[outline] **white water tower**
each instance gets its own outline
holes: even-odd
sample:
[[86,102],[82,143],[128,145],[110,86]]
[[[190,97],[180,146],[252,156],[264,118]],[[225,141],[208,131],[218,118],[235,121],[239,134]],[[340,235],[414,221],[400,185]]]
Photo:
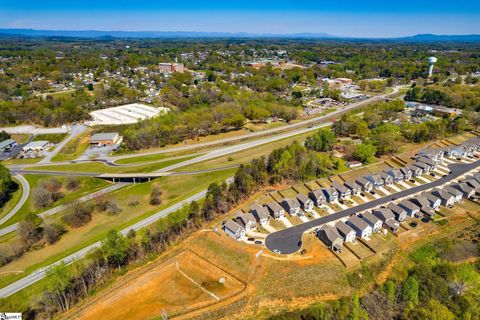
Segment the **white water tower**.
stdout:
[[433,72],[434,65],[437,61],[437,58],[432,56],[428,58],[429,66],[428,73],[428,77],[431,77]]

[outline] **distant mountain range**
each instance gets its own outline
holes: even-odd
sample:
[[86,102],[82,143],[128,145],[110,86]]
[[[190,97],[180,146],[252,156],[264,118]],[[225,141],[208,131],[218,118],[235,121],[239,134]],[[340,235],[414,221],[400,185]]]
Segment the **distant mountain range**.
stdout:
[[7,37],[17,36],[28,37],[58,37],[104,39],[129,38],[157,38],[161,39],[188,38],[247,38],[251,39],[260,38],[306,39],[335,39],[358,40],[384,40],[395,41],[418,42],[433,42],[446,41],[469,42],[480,42],[480,34],[462,35],[446,35],[420,34],[411,36],[392,38],[344,37],[332,35],[325,33],[304,33],[284,34],[262,33],[248,33],[240,32],[236,33],[220,32],[196,32],[174,31],[110,31],[88,30],[68,31],[70,30],[46,30],[24,29],[0,29],[0,36]]

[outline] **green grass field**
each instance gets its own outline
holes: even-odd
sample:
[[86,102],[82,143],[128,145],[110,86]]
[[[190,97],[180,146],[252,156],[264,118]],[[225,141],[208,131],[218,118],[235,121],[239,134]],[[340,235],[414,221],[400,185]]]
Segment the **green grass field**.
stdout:
[[[42,181],[45,181],[52,177],[45,175],[24,175],[25,179],[29,182],[31,190],[30,196],[25,203],[15,215],[3,224],[0,227],[5,227],[20,221],[30,212],[37,214],[59,205],[70,202],[87,194],[107,186],[108,182],[100,179],[88,177],[79,177],[80,185],[80,189],[73,191],[69,191],[64,188],[62,190],[65,194],[64,198],[57,201],[50,206],[45,208],[35,208],[34,201],[32,198],[32,191],[39,186]],[[62,182],[64,182],[68,179],[65,177],[55,177]]]
[[[45,266],[67,256],[76,251],[104,238],[107,232],[112,229],[123,229],[153,214],[198,192],[207,188],[210,183],[223,181],[234,174],[235,169],[221,171],[196,175],[162,177],[151,182],[127,186],[105,197],[116,201],[122,212],[114,216],[103,213],[95,213],[92,220],[85,226],[76,229],[70,230],[56,243],[35,251],[28,252],[19,259],[5,266],[0,269],[0,288],[19,279],[37,269]],[[163,192],[162,197],[162,204],[158,206],[151,206],[148,201],[152,184],[157,184]],[[139,206],[131,207],[127,204],[135,200],[140,202]],[[2,246],[11,245],[17,238],[13,238]],[[7,273],[14,270],[23,270],[22,274]],[[63,212],[51,218],[60,219]]]

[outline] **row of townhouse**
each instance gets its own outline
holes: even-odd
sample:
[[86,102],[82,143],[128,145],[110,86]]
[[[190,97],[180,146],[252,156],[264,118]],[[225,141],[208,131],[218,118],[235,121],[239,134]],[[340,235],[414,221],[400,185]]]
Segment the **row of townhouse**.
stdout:
[[343,247],[343,242],[354,242],[357,237],[367,239],[374,233],[380,231],[382,227],[396,233],[400,225],[407,217],[411,217],[432,219],[435,215],[435,211],[442,205],[450,208],[463,199],[468,199],[476,195],[480,195],[480,172],[469,176],[457,183],[453,183],[443,188],[437,188],[414,197],[403,200],[397,204],[392,202],[385,206],[374,209],[370,212],[366,212],[349,217],[346,221],[338,221],[334,227],[329,225],[324,225],[317,230],[317,235],[323,243],[336,252],[341,252]]

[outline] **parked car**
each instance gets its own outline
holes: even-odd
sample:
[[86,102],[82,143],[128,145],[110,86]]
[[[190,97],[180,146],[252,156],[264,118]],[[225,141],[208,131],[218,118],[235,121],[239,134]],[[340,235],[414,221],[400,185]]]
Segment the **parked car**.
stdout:
[[435,177],[436,175],[434,173],[430,173],[430,176]]

